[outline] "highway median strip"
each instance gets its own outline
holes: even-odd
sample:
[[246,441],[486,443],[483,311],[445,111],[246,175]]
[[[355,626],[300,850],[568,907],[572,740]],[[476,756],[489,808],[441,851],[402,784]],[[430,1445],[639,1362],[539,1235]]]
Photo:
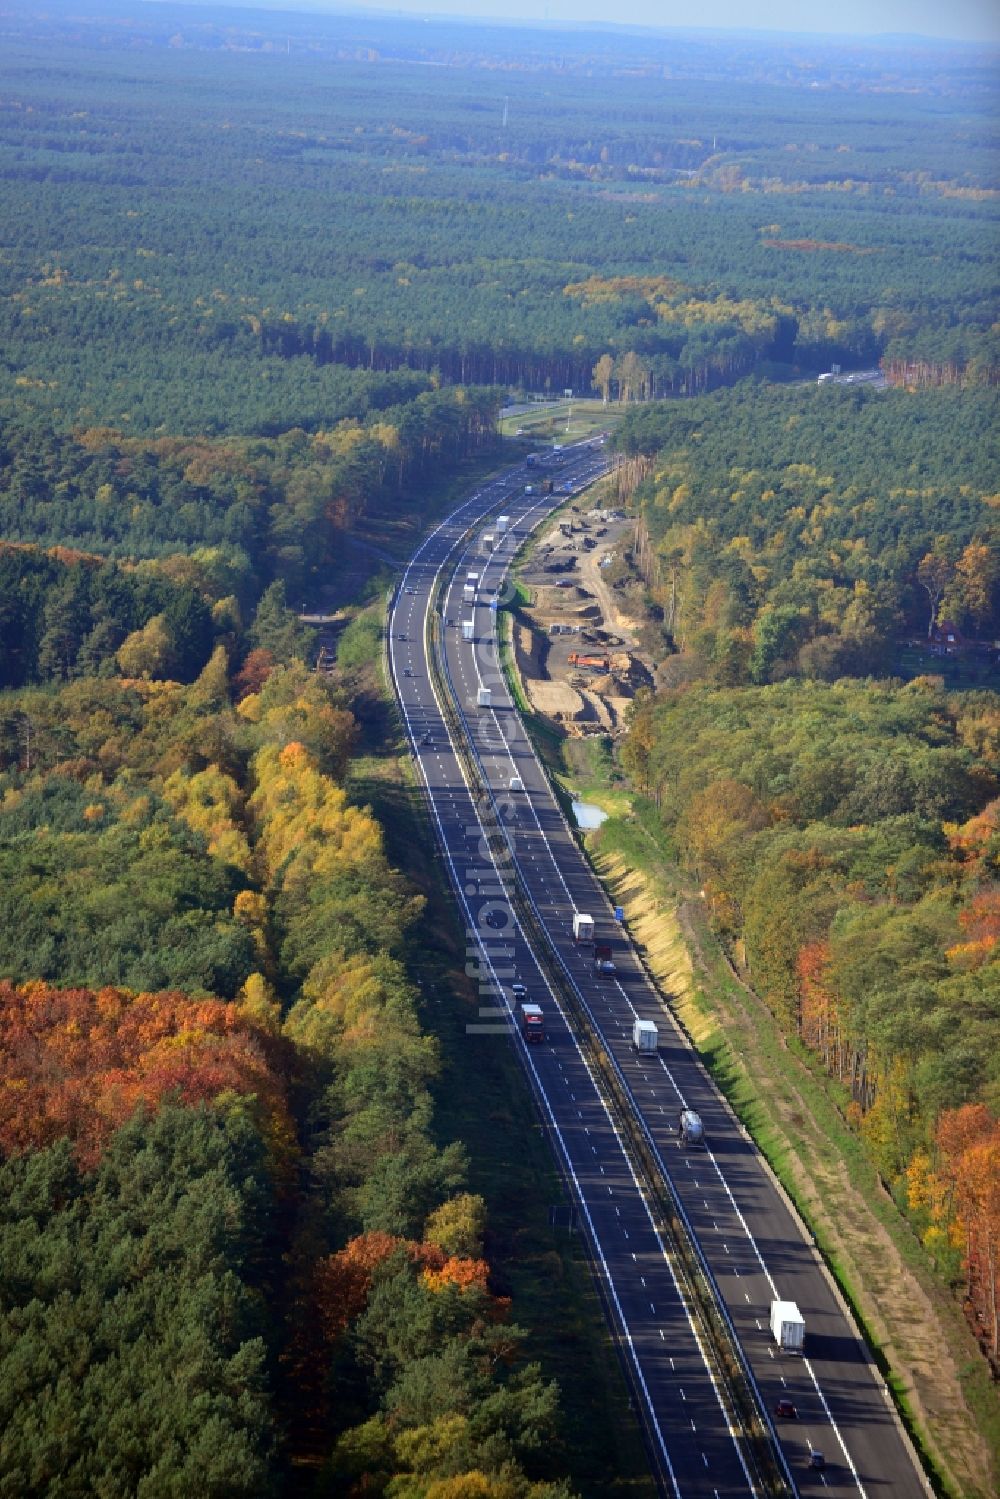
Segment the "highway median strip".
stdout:
[[[778,1495],[792,1492],[786,1469],[711,1276],[689,1229],[668,1177],[636,1116],[626,1083],[570,979],[519,879],[502,875],[506,896],[572,1023],[598,1090],[628,1147],[629,1157],[657,1226],[670,1250],[673,1266],[710,1349],[733,1432],[738,1434],[761,1492]],[[476,801],[477,813],[486,838],[509,839],[491,792],[483,776],[471,734],[458,706],[442,655],[440,603],[445,584],[441,583],[431,612],[428,658],[456,752]]]

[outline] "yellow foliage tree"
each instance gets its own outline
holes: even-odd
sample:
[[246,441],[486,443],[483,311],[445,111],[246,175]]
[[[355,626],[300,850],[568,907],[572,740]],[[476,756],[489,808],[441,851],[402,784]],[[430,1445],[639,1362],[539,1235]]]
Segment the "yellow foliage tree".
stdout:
[[412,1428],[399,1434],[394,1441],[395,1454],[399,1463],[414,1473],[428,1473],[440,1468],[447,1462],[450,1455],[465,1440],[468,1430],[468,1419],[455,1411],[437,1418],[429,1424]]
[[173,648],[173,640],[164,617],[161,613],[152,617],[145,626],[127,636],[115,656],[122,674],[127,678],[149,678],[167,675]]
[[272,987],[262,973],[255,972],[249,976],[237,995],[236,1006],[238,1013],[267,1034],[278,1035],[281,1029],[281,1012]]
[[462,1193],[448,1200],[429,1215],[425,1225],[424,1240],[439,1247],[451,1256],[479,1257],[482,1253],[482,1246],[486,1223],[486,1207],[483,1198],[476,1194]]
[[608,404],[614,371],[614,362],[610,354],[605,353],[598,360],[593,369],[591,383],[592,387],[601,390],[603,404]]
[[164,784],[162,793],[182,820],[206,838],[209,852],[216,858],[233,865],[248,876],[252,870],[252,856],[248,841],[238,821],[243,812],[243,798],[237,783],[216,765],[190,776],[182,770],[175,771]]
[[296,879],[331,871],[341,873],[350,866],[361,867],[382,854],[382,830],[367,811],[350,806],[346,793],[318,770],[314,759],[301,743],[293,742],[283,747],[265,745],[253,759],[256,789],[249,802],[259,827],[259,843],[271,878],[283,867],[286,886]]

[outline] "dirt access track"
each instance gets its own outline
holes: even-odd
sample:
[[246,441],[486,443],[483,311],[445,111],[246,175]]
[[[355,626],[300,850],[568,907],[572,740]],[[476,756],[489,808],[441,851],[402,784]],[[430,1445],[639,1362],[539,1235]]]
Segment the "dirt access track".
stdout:
[[517,575],[532,599],[513,620],[515,661],[528,699],[535,710],[559,724],[568,735],[579,737],[589,734],[620,735],[625,714],[636,689],[652,682],[651,665],[637,646],[639,623],[627,614],[609,577],[621,576],[621,555],[630,549],[636,523],[621,512],[576,504],[562,511],[543,532]]

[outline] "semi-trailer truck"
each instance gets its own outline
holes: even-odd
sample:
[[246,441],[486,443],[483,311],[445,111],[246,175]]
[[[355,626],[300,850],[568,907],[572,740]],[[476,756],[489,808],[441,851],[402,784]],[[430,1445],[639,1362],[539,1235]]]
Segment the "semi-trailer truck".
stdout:
[[771,1331],[777,1345],[783,1352],[800,1354],[804,1351],[805,1333],[805,1322],[795,1302],[775,1299],[771,1304],[770,1315],[770,1323]]
[[521,1003],[521,1027],[525,1040],[530,1044],[543,1042],[545,1038],[544,1016],[540,1006],[534,1003]]

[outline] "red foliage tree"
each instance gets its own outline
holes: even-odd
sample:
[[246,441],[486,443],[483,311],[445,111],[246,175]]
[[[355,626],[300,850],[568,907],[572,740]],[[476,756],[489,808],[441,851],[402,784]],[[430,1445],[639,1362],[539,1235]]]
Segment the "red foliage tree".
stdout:
[[1000,888],[993,887],[982,891],[975,895],[968,907],[959,913],[959,922],[966,937],[965,941],[952,947],[948,953],[949,959],[964,970],[977,969],[991,959],[1000,938]]
[[272,652],[266,648],[255,648],[249,652],[240,669],[234,676],[232,682],[234,698],[237,702],[260,691],[276,665],[276,661]]
[[970,1105],[941,1113],[936,1136],[940,1174],[951,1187],[954,1218],[964,1235],[968,1298],[976,1321],[995,1363],[1000,1357],[1000,1316],[997,1309],[1000,1298],[1000,1120],[995,1119],[984,1104]]
[[799,1026],[802,1040],[821,1057],[825,1066],[838,1077],[844,1077],[846,1047],[843,1040],[836,995],[830,981],[830,948],[824,940],[806,944],[799,951],[795,962],[799,989]]
[[276,1159],[284,1163],[292,1148],[293,1134],[281,1073],[282,1046],[229,1005],[216,999],[191,999],[179,993],[135,994],[113,988],[57,990],[39,982],[16,987],[0,982],[0,1150],[9,1154],[40,1148],[65,1135],[71,1139],[83,1167],[94,1165],[111,1133],[143,1106],[153,1108],[166,1097],[190,1104],[213,1101],[225,1093],[254,1097],[258,1121]]

